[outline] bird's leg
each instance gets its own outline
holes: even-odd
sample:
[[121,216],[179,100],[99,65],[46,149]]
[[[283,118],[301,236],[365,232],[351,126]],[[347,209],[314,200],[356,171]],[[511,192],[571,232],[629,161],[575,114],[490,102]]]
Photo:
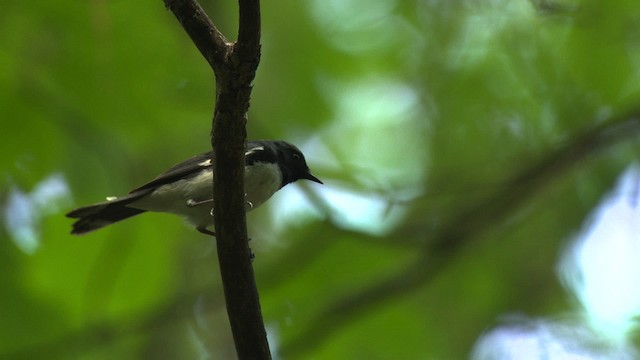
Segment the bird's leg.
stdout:
[[215,232],[209,230],[205,227],[203,226],[199,226],[195,228],[201,233],[212,236],[216,236]]
[[[197,201],[192,199],[188,199],[185,204],[189,207],[193,207],[205,204],[212,203],[214,199],[208,199]],[[195,228],[200,232],[204,234],[216,237],[216,233],[207,229],[203,226],[199,226]],[[250,210],[254,207],[253,203],[249,201],[245,201]],[[251,250],[250,255],[252,262],[255,256]],[[214,209],[212,208],[210,212],[211,216],[214,216]],[[248,241],[252,240],[248,237]]]
[[[213,202],[213,199],[208,199],[200,201],[197,201],[192,199],[188,199],[186,203],[188,207],[193,207]],[[248,206],[250,210],[253,209],[254,206],[252,202],[248,201],[246,201],[246,205]]]
[[[197,201],[192,199],[188,199],[186,203],[188,207],[193,207],[213,202],[213,199],[208,199],[200,201]],[[246,201],[246,205],[250,208],[248,209],[253,209],[254,206],[252,202],[248,201]]]
[[[210,198],[212,199],[207,199],[199,201],[197,201],[193,199],[187,199],[186,204],[189,207],[193,207],[205,204],[212,203],[214,199]],[[196,229],[201,233],[212,236],[216,236],[215,232],[211,231],[206,228],[206,226],[197,226]],[[213,211],[214,213],[213,207],[210,212],[211,216],[214,216]]]
[[193,207],[205,204],[211,203],[213,202],[213,198],[204,200],[200,201],[197,201],[192,199],[188,199],[186,202],[187,206],[189,207]]

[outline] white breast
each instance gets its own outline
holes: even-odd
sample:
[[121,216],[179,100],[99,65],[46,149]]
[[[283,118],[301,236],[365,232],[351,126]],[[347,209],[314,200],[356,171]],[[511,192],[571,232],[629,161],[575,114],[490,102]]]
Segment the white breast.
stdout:
[[282,176],[277,165],[272,163],[254,163],[253,167],[245,167],[245,186],[247,198],[247,201],[253,204],[253,209],[261,205],[265,202],[279,189],[282,182]]
[[[188,180],[180,180],[170,184],[161,186],[152,193],[133,203],[128,206],[149,211],[173,213],[185,217],[196,226],[212,226],[214,221],[211,211],[214,203],[210,202],[195,206],[187,206],[188,201],[201,202],[212,198],[212,171],[208,170]],[[245,167],[245,183],[247,206],[247,211],[257,208],[270,198],[280,187],[282,180],[280,172],[276,164],[264,163],[256,163],[250,167]]]

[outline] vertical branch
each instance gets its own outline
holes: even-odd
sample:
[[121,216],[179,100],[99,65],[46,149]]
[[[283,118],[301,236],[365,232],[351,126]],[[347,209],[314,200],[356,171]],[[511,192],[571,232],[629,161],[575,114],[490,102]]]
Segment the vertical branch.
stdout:
[[244,179],[244,157],[246,138],[246,124],[253,79],[259,62],[260,50],[260,15],[259,0],[239,0],[239,21],[238,42],[230,43],[209,19],[202,8],[193,0],[164,0],[166,5],[178,19],[187,33],[213,69],[216,77],[216,101],[212,127],[211,141],[214,152],[214,201],[215,227],[219,264],[224,290],[227,310],[239,359],[271,359],[260,308],[258,293],[252,266],[246,226]]
[[260,15],[260,9],[259,0],[240,0],[239,13],[239,20],[238,45],[247,51],[246,58],[254,58],[259,55],[260,47],[259,41],[261,28]]

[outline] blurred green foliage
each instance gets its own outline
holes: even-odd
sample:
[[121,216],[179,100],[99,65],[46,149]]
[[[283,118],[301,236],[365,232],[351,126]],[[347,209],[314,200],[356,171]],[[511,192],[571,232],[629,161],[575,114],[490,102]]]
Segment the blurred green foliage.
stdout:
[[[313,172],[325,181],[326,187],[304,184],[286,187],[267,205],[249,216],[256,275],[273,352],[286,359],[460,359],[469,357],[478,339],[510,313],[542,318],[574,312],[577,304],[556,278],[556,265],[567,244],[624,168],[638,159],[638,141],[626,141],[639,125],[633,123],[623,132],[617,127],[640,102],[640,1],[498,1],[289,0],[263,3],[262,61],[255,82],[248,129],[250,139],[285,139],[304,147]],[[166,214],[148,214],[83,237],[70,237],[67,209],[126,192],[184,158],[208,149],[214,94],[213,74],[162,1],[7,1],[0,16],[1,191],[0,262],[0,358],[15,359],[226,359],[235,357],[222,296],[214,243]],[[202,3],[221,30],[232,38],[237,25],[237,5],[232,1],[207,1]],[[37,192],[38,186],[50,178],[61,180],[56,195]]]

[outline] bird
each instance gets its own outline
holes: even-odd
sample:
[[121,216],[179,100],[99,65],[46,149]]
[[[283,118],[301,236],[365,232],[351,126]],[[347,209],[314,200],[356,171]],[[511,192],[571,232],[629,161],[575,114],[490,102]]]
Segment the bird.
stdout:
[[[159,212],[176,214],[185,217],[201,233],[215,236],[214,232],[208,229],[214,225],[213,202],[213,150],[193,157],[177,164],[145,184],[132,190],[126,195],[118,197],[107,197],[106,201],[74,209],[65,215],[70,218],[77,219],[72,225],[71,234],[82,235],[140,214],[147,212]],[[245,149],[245,183],[246,211],[250,211],[260,206],[279,190],[291,183],[304,179],[323,184],[321,180],[311,174],[303,154],[296,146],[281,140],[258,140],[247,142]]]

